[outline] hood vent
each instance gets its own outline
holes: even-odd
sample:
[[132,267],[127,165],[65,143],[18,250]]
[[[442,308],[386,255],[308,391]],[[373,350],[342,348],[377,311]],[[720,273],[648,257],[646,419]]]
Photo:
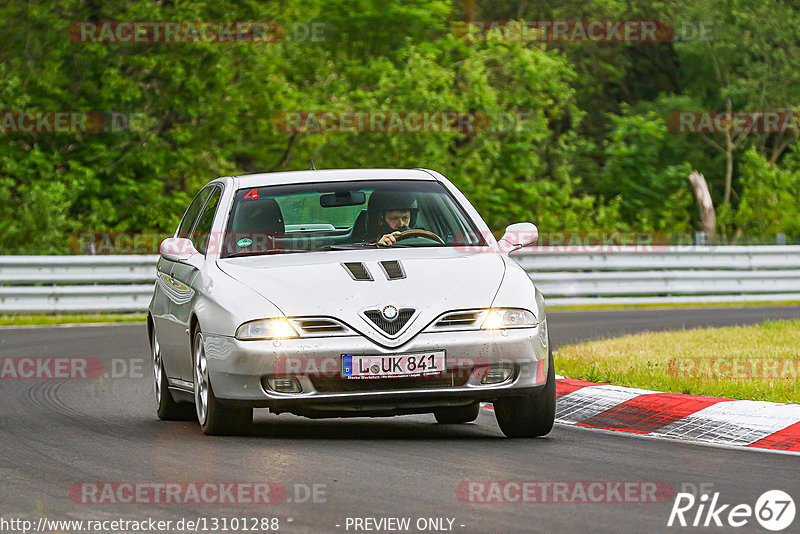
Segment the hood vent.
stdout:
[[373,323],[390,336],[396,336],[414,314],[415,310],[411,308],[403,308],[398,311],[397,318],[392,321],[386,320],[380,310],[368,310],[363,312],[366,317]]
[[393,260],[391,261],[381,261],[380,264],[389,280],[394,280],[407,278],[406,277],[405,273],[399,261]]
[[354,280],[361,281],[374,281],[371,275],[364,264],[360,262],[349,262],[342,264],[347,271]]

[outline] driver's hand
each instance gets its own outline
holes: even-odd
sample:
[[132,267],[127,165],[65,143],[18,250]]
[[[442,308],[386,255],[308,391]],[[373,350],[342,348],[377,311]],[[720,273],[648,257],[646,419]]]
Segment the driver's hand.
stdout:
[[391,245],[396,243],[396,237],[402,233],[400,231],[396,231],[389,234],[385,234],[379,239],[377,243],[381,245]]

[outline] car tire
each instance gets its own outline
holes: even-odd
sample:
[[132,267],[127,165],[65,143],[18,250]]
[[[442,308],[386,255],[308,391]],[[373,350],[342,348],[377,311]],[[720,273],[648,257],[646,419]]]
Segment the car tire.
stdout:
[[480,402],[476,402],[472,404],[464,406],[440,408],[434,411],[434,417],[439,424],[461,424],[471,422],[477,419],[480,411]]
[[215,396],[208,372],[207,360],[205,354],[202,333],[199,329],[195,331],[192,351],[193,355],[195,406],[196,416],[203,432],[208,435],[235,435],[243,432],[252,424],[253,408],[233,408],[223,405]]
[[170,421],[183,421],[195,419],[195,411],[193,406],[188,403],[179,403],[175,401],[169,389],[167,376],[164,369],[160,345],[154,326],[150,332],[151,359],[153,364],[154,376],[154,388],[157,411],[157,415],[161,420]]
[[528,438],[544,436],[551,431],[554,423],[556,402],[556,385],[553,354],[551,349],[548,358],[549,364],[546,382],[543,388],[533,395],[521,397],[510,397],[498,399],[493,403],[496,419],[501,430],[508,438]]

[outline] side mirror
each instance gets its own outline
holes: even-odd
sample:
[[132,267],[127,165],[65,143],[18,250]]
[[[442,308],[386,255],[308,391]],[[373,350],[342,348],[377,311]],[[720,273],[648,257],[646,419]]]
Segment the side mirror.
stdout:
[[195,248],[191,240],[184,238],[174,238],[168,238],[162,241],[159,248],[160,255],[167,260],[179,262],[188,260],[191,256],[200,254]]
[[521,248],[535,244],[538,238],[538,229],[534,223],[525,222],[512,224],[507,227],[504,234],[499,243],[502,249],[507,252],[512,252]]

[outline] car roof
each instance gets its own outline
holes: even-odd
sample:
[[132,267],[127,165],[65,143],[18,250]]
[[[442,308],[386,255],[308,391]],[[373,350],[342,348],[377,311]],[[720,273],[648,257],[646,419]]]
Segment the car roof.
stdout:
[[334,169],[332,170],[312,170],[263,173],[235,176],[234,179],[238,181],[238,187],[241,188],[304,183],[318,183],[358,180],[415,180],[438,181],[434,175],[423,169]]

